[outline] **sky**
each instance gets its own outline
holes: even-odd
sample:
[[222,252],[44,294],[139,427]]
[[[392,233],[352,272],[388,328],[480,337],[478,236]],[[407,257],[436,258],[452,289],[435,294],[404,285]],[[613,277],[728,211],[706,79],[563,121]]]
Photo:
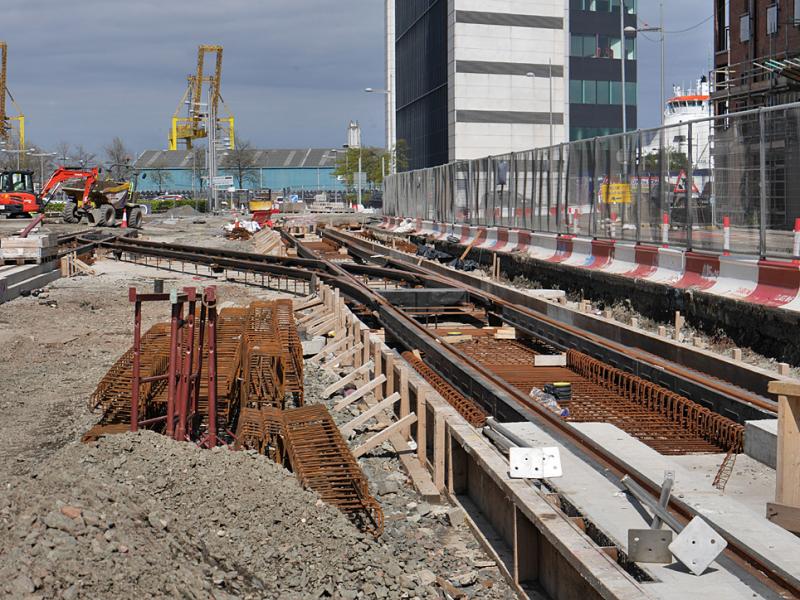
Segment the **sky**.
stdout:
[[[135,154],[145,149],[166,148],[170,120],[186,88],[186,76],[195,69],[197,46],[202,43],[224,45],[222,96],[236,118],[237,133],[259,147],[341,147],[350,118],[361,122],[364,144],[380,146],[384,144],[384,105],[382,95],[364,93],[364,87],[384,88],[383,0],[227,0],[215,2],[192,0],[3,0],[0,38],[9,44],[8,87],[26,116],[27,139],[43,148],[52,149],[59,141],[82,145],[97,153],[117,135]],[[667,34],[667,91],[673,82],[691,82],[708,70],[712,40],[712,21],[685,34]],[[657,32],[639,41],[639,123],[641,127],[658,125],[659,44]],[[664,25],[667,32],[693,26],[713,12],[711,2],[667,0]],[[658,25],[658,1],[639,0],[640,21]]]

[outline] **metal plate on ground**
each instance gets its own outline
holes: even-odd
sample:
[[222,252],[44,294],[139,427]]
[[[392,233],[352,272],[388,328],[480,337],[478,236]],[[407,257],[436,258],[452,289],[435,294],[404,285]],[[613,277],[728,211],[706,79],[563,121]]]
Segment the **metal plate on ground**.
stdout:
[[509,473],[511,478],[533,478],[537,479],[557,477],[562,476],[562,470],[559,449],[555,447],[532,448],[512,447],[509,450]]
[[677,559],[696,575],[702,575],[709,566],[727,546],[726,540],[701,518],[696,516],[681,532],[670,545],[669,549]]
[[669,546],[673,539],[673,531],[664,529],[630,529],[628,532],[628,556],[631,561],[639,563],[648,563],[669,564],[673,562],[672,554],[669,548]]

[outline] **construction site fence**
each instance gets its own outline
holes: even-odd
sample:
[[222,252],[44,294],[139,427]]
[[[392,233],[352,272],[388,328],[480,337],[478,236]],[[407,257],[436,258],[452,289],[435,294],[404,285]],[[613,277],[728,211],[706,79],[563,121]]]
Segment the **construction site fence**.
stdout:
[[409,171],[389,176],[385,182],[383,209],[384,215],[457,224],[526,229],[542,232],[636,242],[666,243],[691,250],[703,250],[769,257],[797,257],[800,245],[800,102],[685,122],[660,128],[641,130],[470,160],[459,160],[431,168]]

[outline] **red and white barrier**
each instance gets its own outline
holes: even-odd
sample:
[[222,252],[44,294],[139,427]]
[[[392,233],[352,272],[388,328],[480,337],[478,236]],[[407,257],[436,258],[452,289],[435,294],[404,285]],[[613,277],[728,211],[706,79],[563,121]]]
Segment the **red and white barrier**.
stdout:
[[668,213],[664,212],[662,218],[662,244],[664,247],[668,247],[669,241],[669,217]]
[[[575,268],[598,270],[608,274],[643,280],[680,289],[691,289],[732,299],[800,312],[800,258],[789,261],[770,261],[729,254],[729,218],[723,219],[724,251],[722,255],[688,251],[668,247],[668,217],[665,213],[662,225],[662,245],[635,244],[610,240],[594,240],[574,236],[464,225],[438,224],[423,220],[384,219],[379,227],[394,230],[406,223],[416,227],[417,231],[436,239],[458,238],[459,243],[502,253],[522,252],[531,258]],[[795,226],[793,255],[800,256],[800,218]]]

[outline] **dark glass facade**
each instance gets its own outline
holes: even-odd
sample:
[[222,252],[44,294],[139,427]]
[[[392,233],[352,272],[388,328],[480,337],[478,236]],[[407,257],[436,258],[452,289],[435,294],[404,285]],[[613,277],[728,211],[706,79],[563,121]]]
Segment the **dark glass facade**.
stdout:
[[396,99],[397,141],[406,144],[409,169],[424,168],[448,162],[447,13],[447,0],[399,0],[396,4]]
[[[623,52],[620,33],[620,13],[619,0],[570,0],[570,20],[569,24],[570,46],[569,92],[570,104],[569,109],[570,141],[622,132],[621,59]],[[636,43],[634,39],[626,39],[624,46],[625,62],[626,127],[629,131],[637,128],[636,91],[637,82]],[[635,1],[625,0],[625,26],[636,27]]]

